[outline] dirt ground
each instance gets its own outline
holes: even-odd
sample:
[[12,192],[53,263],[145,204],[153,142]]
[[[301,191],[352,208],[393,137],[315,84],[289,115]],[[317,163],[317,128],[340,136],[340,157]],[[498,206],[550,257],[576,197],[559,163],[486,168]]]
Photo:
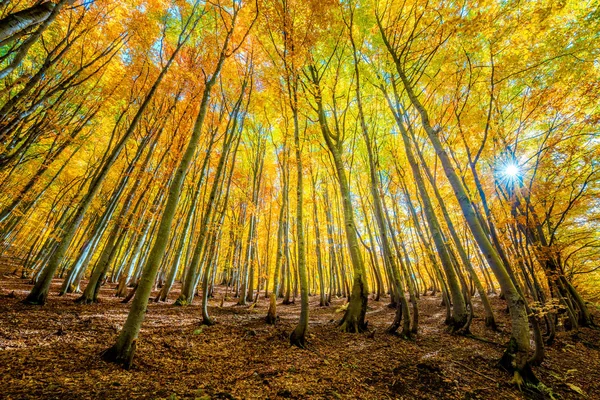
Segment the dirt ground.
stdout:
[[[272,326],[263,323],[269,302],[261,296],[256,306],[238,306],[233,298],[223,301],[224,289],[220,287],[208,311],[219,323],[213,327],[201,326],[201,311],[198,298],[191,306],[177,307],[171,304],[180,292],[178,286],[171,292],[169,304],[151,302],[139,340],[133,368],[128,371],[116,365],[102,361],[99,354],[113,343],[130,307],[113,296],[115,286],[107,283],[101,290],[101,304],[81,305],[72,302],[78,295],[56,296],[60,281],[55,279],[48,302],[44,307],[23,305],[20,301],[26,297],[32,284],[15,276],[0,275],[0,398],[9,399],[272,399],[281,398],[304,399],[501,399],[543,398],[539,395],[520,391],[507,373],[496,367],[509,333],[508,317],[502,300],[492,297],[500,332],[492,332],[483,326],[481,305],[476,301],[472,332],[490,343],[447,333],[443,324],[444,312],[439,297],[420,296],[420,332],[413,341],[384,333],[395,311],[387,307],[389,300],[370,301],[367,317],[371,334],[348,334],[337,331],[335,323],[343,314],[336,311],[346,300],[337,298],[331,307],[318,307],[318,296],[311,297],[309,351],[289,346],[288,336],[299,317],[299,303],[285,306],[278,303],[279,324]],[[547,356],[541,367],[534,368],[536,375],[560,399],[600,399],[600,331],[582,328],[578,334],[560,332],[554,344],[546,349]]]

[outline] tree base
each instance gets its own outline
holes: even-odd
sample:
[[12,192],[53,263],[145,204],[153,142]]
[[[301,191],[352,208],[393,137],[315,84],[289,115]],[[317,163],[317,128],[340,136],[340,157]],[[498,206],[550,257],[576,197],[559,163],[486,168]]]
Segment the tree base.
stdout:
[[73,301],[78,304],[88,305],[91,304],[98,303],[98,301],[97,299],[89,298],[84,295],[83,295]]
[[179,297],[174,303],[175,306],[186,306],[190,304],[187,300],[187,299]]
[[522,384],[532,388],[537,388],[540,382],[534,374],[530,364],[528,361],[522,362],[518,357],[526,357],[526,355],[519,355],[517,351],[518,347],[515,339],[511,338],[505,351],[502,357],[498,362],[498,366],[513,375],[513,383],[516,383],[520,388]]
[[118,349],[116,345],[112,346],[101,353],[102,359],[106,361],[115,363],[120,364],[127,370],[131,369],[133,362],[134,355],[136,348],[137,340],[134,340],[131,345],[128,351],[124,353]]
[[485,317],[485,326],[489,328],[493,331],[498,331],[498,327],[495,321],[494,317],[489,316],[491,317]]
[[368,298],[367,294],[363,290],[364,285],[360,282],[355,282],[355,295],[348,301],[345,313],[338,325],[341,331],[349,333],[361,333],[368,330],[367,326],[368,324],[365,320]]
[[362,333],[368,331],[368,322],[360,323],[355,320],[346,320],[343,318],[339,324],[339,328],[342,332],[351,333]]
[[473,316],[472,310],[468,315],[466,319],[466,321],[457,322],[453,327],[453,333],[457,334],[458,335],[463,335],[463,336],[471,333],[470,328]]
[[396,334],[397,330],[400,328],[402,320],[403,313],[402,306],[398,303],[400,302],[389,303],[388,307],[392,304],[396,305],[395,306],[396,311],[395,313],[394,320],[390,326],[386,329],[386,333],[391,334]]
[[470,333],[470,322],[466,316],[460,320],[457,320],[453,317],[446,318],[445,323],[448,327],[448,331],[451,333],[461,335],[465,335]]
[[35,293],[31,292],[22,302],[23,304],[30,305],[38,305],[42,306],[45,305],[47,298],[47,294],[43,293]]
[[395,336],[400,338],[404,340],[412,340],[413,338],[413,336],[410,331],[406,332],[406,331],[397,332],[397,329],[396,331],[392,331],[388,328],[386,331],[387,334]]
[[297,328],[290,334],[290,345],[295,346],[302,349],[306,349],[307,341],[306,343],[305,330],[301,329],[302,332],[297,332]]
[[462,327],[457,329],[456,328],[452,328],[451,332],[456,335],[465,336],[471,334],[470,327],[465,325],[465,326]]

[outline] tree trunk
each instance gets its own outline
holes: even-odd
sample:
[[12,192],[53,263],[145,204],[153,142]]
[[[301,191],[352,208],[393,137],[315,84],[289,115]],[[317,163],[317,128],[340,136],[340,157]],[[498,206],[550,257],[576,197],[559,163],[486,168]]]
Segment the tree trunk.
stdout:
[[189,142],[175,173],[173,180],[170,186],[164,212],[159,225],[158,232],[140,280],[137,292],[134,298],[126,321],[114,346],[105,351],[103,357],[108,360],[122,363],[127,366],[131,366],[135,348],[134,344],[137,339],[146,311],[149,296],[161,261],[167,246],[176,209],[179,201],[184,179],[198,146],[207,112],[212,89],[218,78],[227,55],[230,39],[233,32],[234,20],[232,26],[227,32],[221,52],[214,71],[210,78],[206,81],[199,110]]
[[320,128],[334,162],[342,199],[344,224],[348,249],[353,267],[354,274],[350,302],[340,323],[340,329],[347,332],[361,332],[367,329],[365,318],[369,293],[364,264],[361,253],[354,219],[350,188],[342,158],[342,144],[339,140],[334,143],[334,137],[340,138],[339,133],[334,136],[329,129],[322,103],[322,96],[319,84],[320,78],[316,69],[313,65],[310,70],[317,109]]

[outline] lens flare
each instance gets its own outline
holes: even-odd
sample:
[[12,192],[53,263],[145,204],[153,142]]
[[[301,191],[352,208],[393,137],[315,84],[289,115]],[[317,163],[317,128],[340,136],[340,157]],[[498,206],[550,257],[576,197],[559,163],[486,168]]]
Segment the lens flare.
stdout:
[[513,178],[518,176],[520,171],[518,166],[513,164],[508,164],[504,169],[504,175],[510,178]]

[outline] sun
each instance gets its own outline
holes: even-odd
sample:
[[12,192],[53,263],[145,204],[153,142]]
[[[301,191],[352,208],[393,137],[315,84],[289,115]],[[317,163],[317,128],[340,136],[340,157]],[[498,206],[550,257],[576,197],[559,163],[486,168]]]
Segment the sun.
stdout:
[[510,178],[514,178],[518,176],[520,172],[520,170],[518,166],[514,164],[510,164],[506,166],[505,167],[503,172],[506,177]]

